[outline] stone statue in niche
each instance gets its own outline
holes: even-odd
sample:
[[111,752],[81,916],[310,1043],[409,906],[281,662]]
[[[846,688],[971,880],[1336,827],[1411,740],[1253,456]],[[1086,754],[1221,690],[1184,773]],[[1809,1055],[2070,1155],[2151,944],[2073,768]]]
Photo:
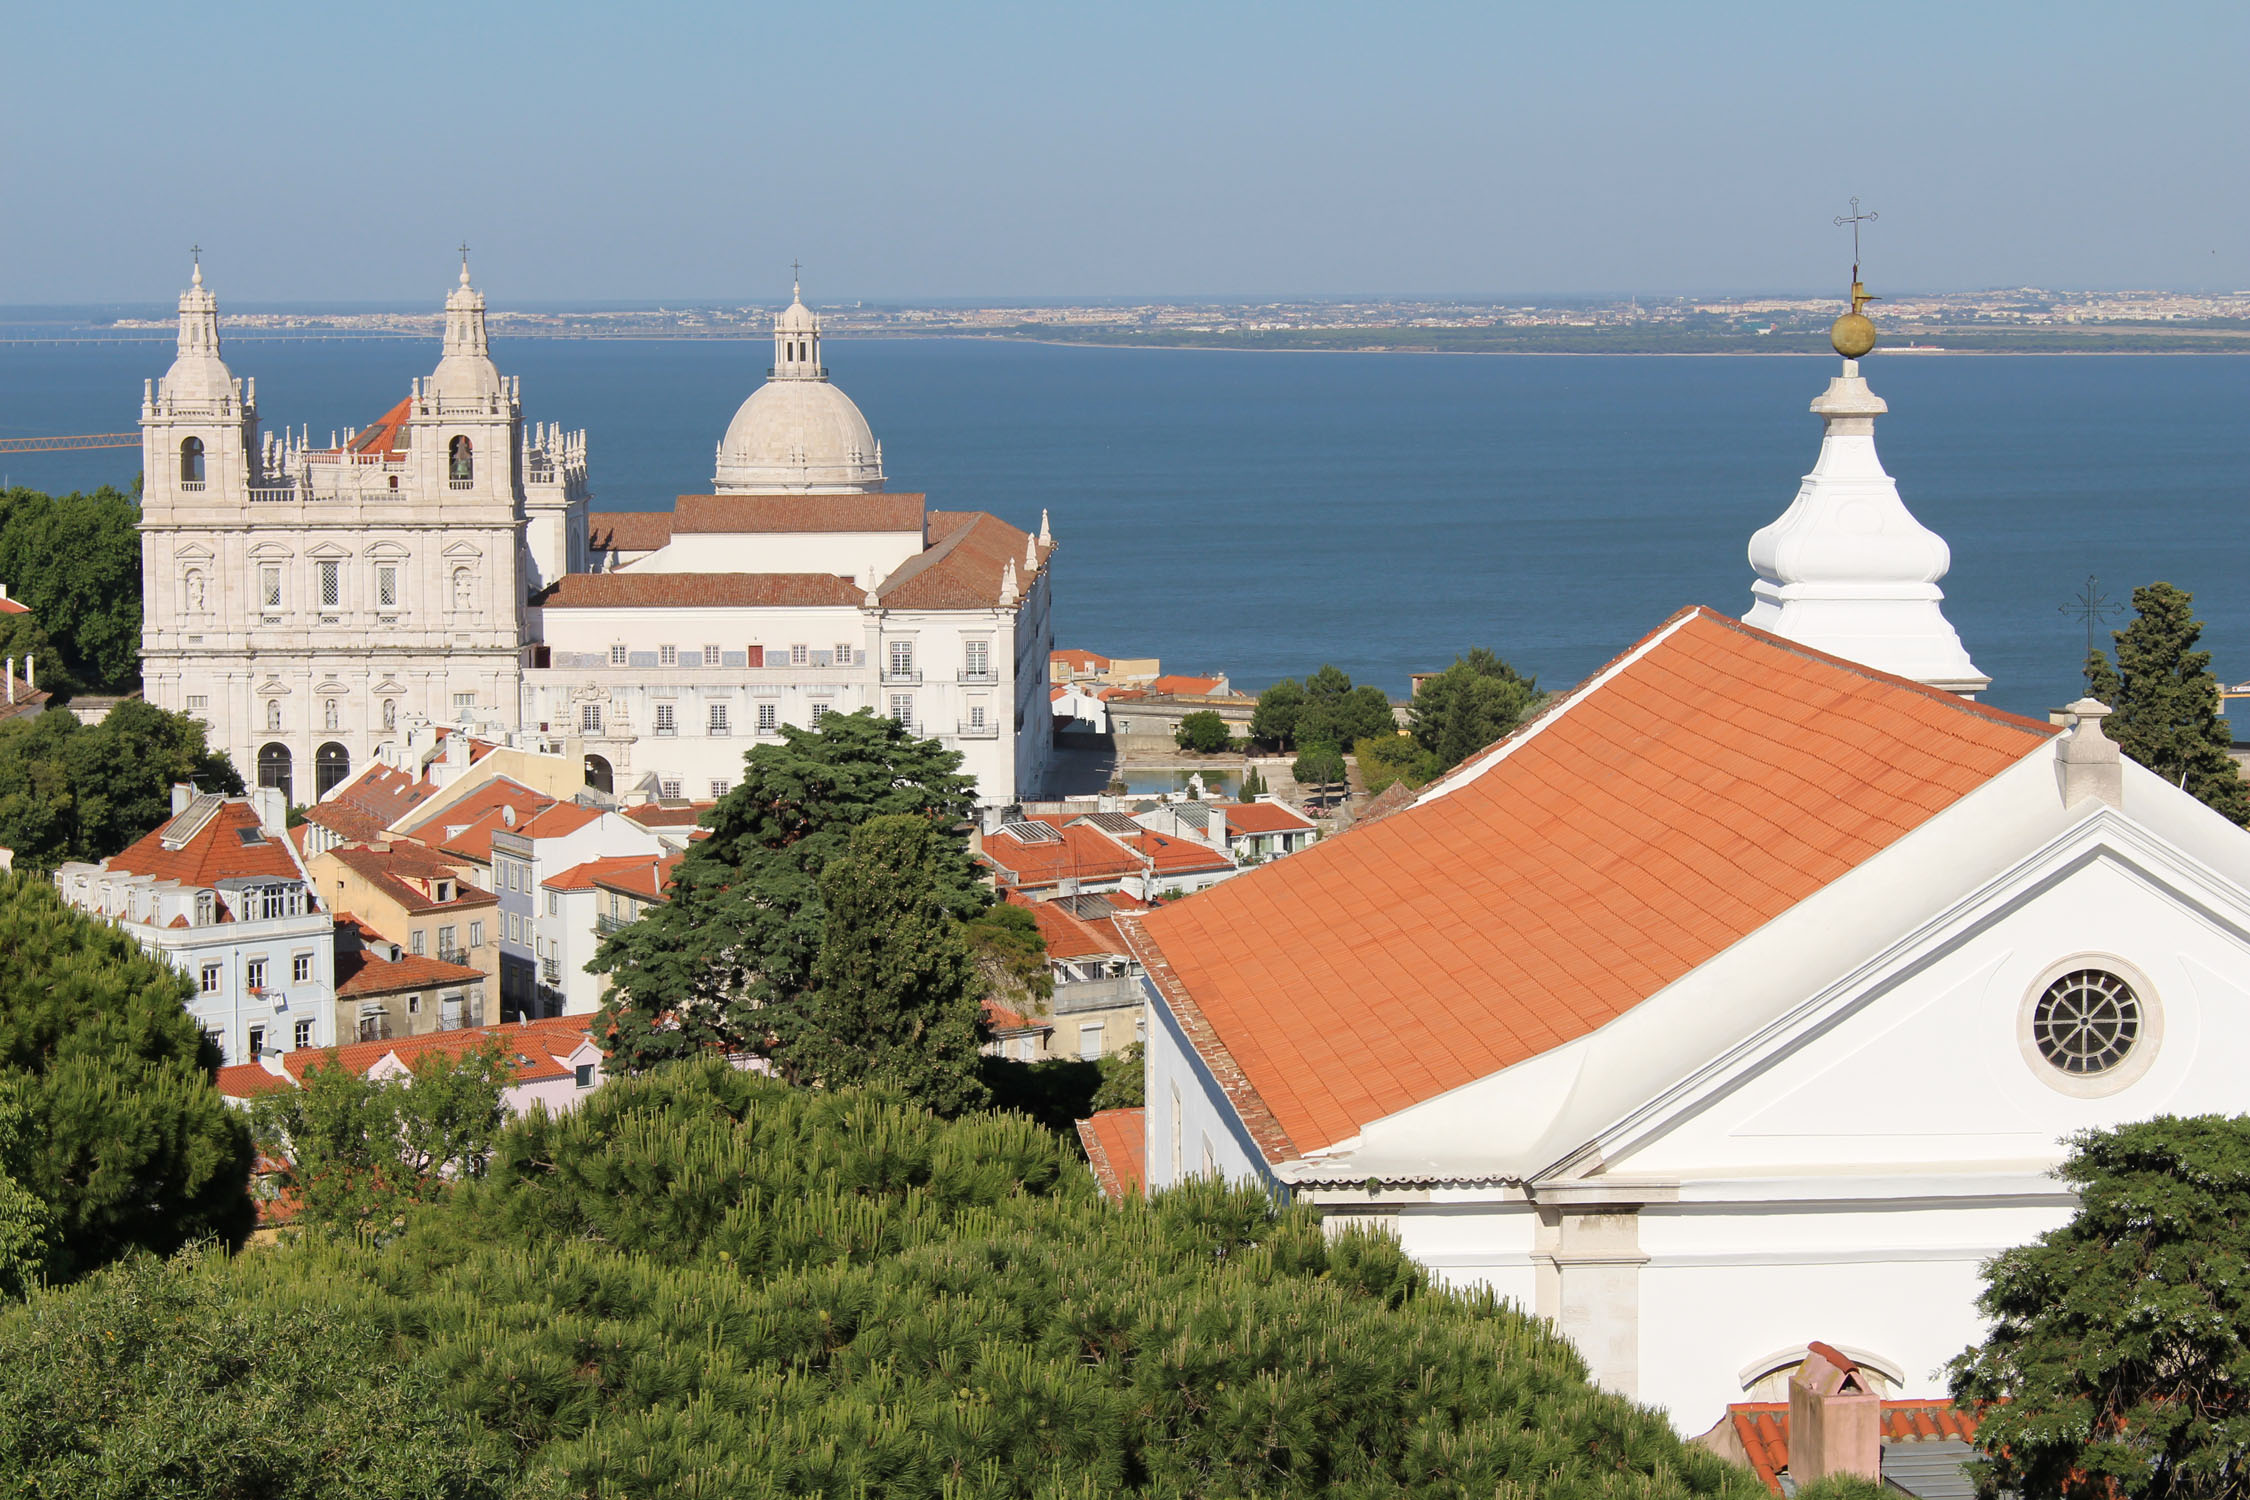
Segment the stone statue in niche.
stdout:
[[186,603],[188,612],[195,614],[204,613],[206,606],[206,597],[204,576],[200,570],[190,570],[186,576]]

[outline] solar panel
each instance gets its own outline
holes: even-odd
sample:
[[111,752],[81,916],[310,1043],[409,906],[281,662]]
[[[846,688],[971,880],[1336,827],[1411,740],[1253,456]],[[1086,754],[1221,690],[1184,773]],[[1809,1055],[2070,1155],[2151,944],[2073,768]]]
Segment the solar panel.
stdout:
[[1058,898],[1056,904],[1061,905],[1073,915],[1084,919],[1103,920],[1117,915],[1117,908],[1106,896],[1083,894]]
[[1061,833],[1050,825],[1037,822],[1019,822],[1003,824],[999,832],[1026,844],[1063,841]]

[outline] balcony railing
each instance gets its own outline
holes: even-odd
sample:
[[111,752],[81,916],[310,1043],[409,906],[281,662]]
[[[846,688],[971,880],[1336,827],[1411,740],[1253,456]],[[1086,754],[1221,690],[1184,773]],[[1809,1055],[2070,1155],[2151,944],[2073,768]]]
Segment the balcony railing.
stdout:
[[923,681],[923,674],[916,668],[899,669],[887,667],[882,673],[881,680],[884,685],[919,686]]
[[604,935],[618,931],[633,924],[635,918],[618,916],[605,913],[597,913],[595,925],[597,934]]
[[997,673],[992,670],[977,670],[964,668],[957,673],[957,683],[967,685],[996,685],[998,680]]
[[957,726],[957,738],[997,738],[999,732],[997,723],[992,721],[977,723],[966,721],[960,721]]

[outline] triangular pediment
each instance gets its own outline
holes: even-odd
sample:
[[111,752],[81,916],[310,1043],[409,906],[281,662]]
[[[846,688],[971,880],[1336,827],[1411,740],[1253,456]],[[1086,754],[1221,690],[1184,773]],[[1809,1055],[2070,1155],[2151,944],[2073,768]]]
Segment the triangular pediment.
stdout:
[[454,543],[444,549],[442,555],[449,560],[461,561],[479,559],[484,555],[481,549],[471,542],[463,540]]
[[175,558],[182,562],[208,562],[215,556],[214,552],[199,543],[189,542],[176,546],[174,550]]

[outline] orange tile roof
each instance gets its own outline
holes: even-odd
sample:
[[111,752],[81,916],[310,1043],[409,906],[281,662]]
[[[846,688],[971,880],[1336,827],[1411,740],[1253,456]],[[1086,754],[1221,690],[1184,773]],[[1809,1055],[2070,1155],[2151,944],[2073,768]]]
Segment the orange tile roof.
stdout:
[[30,613],[29,607],[17,600],[0,592],[0,614]]
[[621,815],[645,828],[693,827],[699,823],[702,815],[716,805],[715,801],[705,801],[676,806],[666,806],[656,802],[646,802],[621,808]]
[[513,832],[530,839],[563,838],[598,820],[601,815],[599,810],[574,802],[557,802],[539,811],[527,819],[520,818]]
[[653,886],[653,872],[661,862],[654,855],[633,855],[596,858],[569,868],[541,882],[542,888],[559,891],[584,891],[619,882],[636,882]]
[[1225,681],[1224,677],[1165,675],[1154,678],[1148,685],[1149,691],[1159,695],[1188,696],[1207,696],[1220,693]]
[[1203,1048],[1216,1072],[1239,1071],[1238,1108],[1269,1111],[1273,1132],[1251,1126],[1267,1152],[1302,1153],[1349,1138],[1370,1122],[1593,1032],[1839,877],[2041,747],[2054,729],[1811,650],[1704,609],[1682,613],[1508,740],[1462,767],[1447,794],[1124,924],[1138,955]]
[[1185,874],[1236,868],[1235,862],[1228,855],[1196,841],[1145,831],[1138,835],[1125,838],[1121,842],[1148,855],[1157,874]]
[[988,1029],[996,1033],[1008,1033],[1051,1029],[1047,1023],[1029,1017],[993,999],[987,998],[981,1002],[984,1020]]
[[518,1084],[569,1076],[561,1061],[587,1040],[594,1017],[576,1016],[450,1030],[394,1039],[348,1043],[332,1049],[300,1049],[284,1054],[281,1061],[293,1080],[301,1079],[311,1066],[338,1066],[361,1075],[392,1053],[411,1069],[430,1056],[441,1053],[460,1055],[476,1050],[495,1038],[514,1056]]
[[1075,826],[1062,828],[1060,842],[1021,843],[1012,835],[993,833],[982,840],[982,858],[1007,874],[1012,884],[1022,887],[1046,886],[1065,879],[1098,880],[1124,878],[1141,873],[1141,861],[1110,838],[1089,827]]
[[1015,896],[1016,901],[1030,909],[1045,944],[1049,959],[1066,959],[1103,956],[1125,956],[1130,952],[1112,920],[1087,921],[1049,902],[1033,902]]
[[1215,803],[1224,812],[1228,835],[1249,833],[1296,832],[1309,830],[1315,826],[1311,820],[1285,804],[1277,802],[1257,802],[1253,803]]
[[393,823],[438,791],[436,784],[380,764],[373,763],[305,812],[307,821],[360,841],[375,841]]
[[[257,811],[245,800],[225,800],[202,828],[177,850],[164,848],[165,832],[193,812],[172,818],[107,862],[107,871],[179,881],[182,885],[207,887],[229,878],[305,879],[285,838],[262,835]],[[246,835],[257,835],[255,842],[246,842]]]
[[1107,1195],[1116,1202],[1141,1192],[1145,1179],[1145,1108],[1102,1110],[1086,1120],[1076,1121],[1076,1129],[1094,1174]]
[[670,541],[674,518],[671,511],[640,512],[588,513],[589,549],[598,552],[607,551],[646,552],[658,550]]
[[335,958],[336,976],[335,995],[340,999],[385,994],[452,984],[481,983],[489,977],[482,969],[420,955],[404,954],[394,962],[365,948],[357,950],[339,950]]
[[[1788,1402],[1734,1403],[1728,1407],[1729,1420],[1753,1470],[1772,1493],[1785,1494],[1780,1475],[1787,1468],[1790,1421]],[[1979,1425],[1978,1413],[1957,1408],[1950,1401],[1898,1399],[1881,1402],[1881,1439],[1885,1444],[1943,1440],[1973,1441]]]
[[793,607],[860,605],[866,590],[847,578],[825,573],[770,573],[619,572],[595,574],[566,574],[535,601],[545,609],[592,608],[686,608],[772,606]]
[[924,529],[925,495],[917,493],[813,495],[680,495],[676,500],[672,530],[674,537],[684,533],[777,533],[920,532]]
[[[929,511],[927,549],[902,565],[877,587],[885,607],[931,609],[996,607],[1007,565],[1014,563],[1019,591],[1028,595],[1034,581],[1024,567],[1029,535],[990,515],[976,512]],[[1039,554],[1043,564],[1052,547]]]
[[274,1074],[257,1062],[222,1066],[217,1072],[216,1083],[220,1093],[230,1098],[245,1099],[290,1089],[293,1085],[287,1077]]
[[21,678],[6,674],[4,666],[0,666],[0,680],[12,687],[12,692],[0,693],[0,719],[11,718],[18,715],[42,712],[52,695],[49,691],[35,688]]
[[634,896],[643,900],[668,900],[668,887],[685,854],[674,852],[656,858],[636,856],[624,861],[615,873],[598,873],[592,882],[598,887]]
[[[402,840],[379,845],[345,844],[327,852],[332,857],[411,913],[497,906],[499,895],[471,884],[452,863],[422,844]],[[455,897],[451,902],[440,902],[417,882],[448,880],[454,883]]]
[[1090,651],[1064,649],[1050,652],[1050,662],[1074,672],[1090,673],[1108,670],[1112,664],[1110,658]]

